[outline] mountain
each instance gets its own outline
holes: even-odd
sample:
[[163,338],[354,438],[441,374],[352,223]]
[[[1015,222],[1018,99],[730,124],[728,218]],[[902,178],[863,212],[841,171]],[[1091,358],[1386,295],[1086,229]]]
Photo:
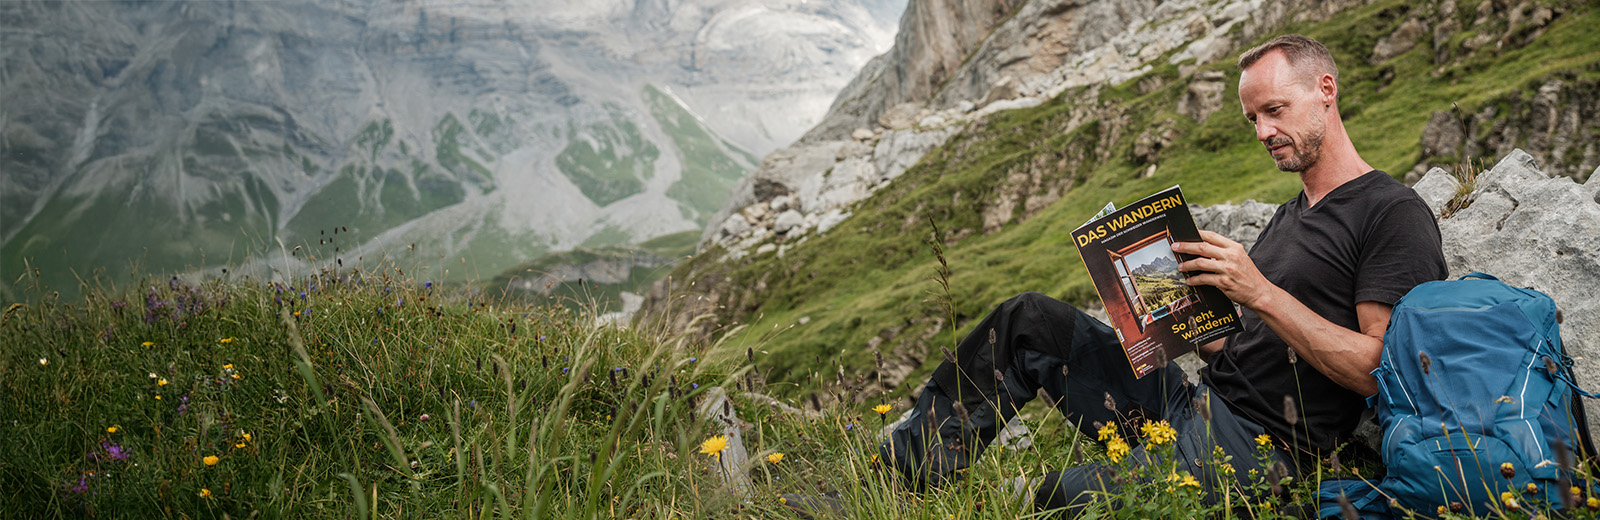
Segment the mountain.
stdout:
[[[1296,176],[1277,171],[1244,118],[1237,97],[1237,54],[1280,33],[1302,32],[1327,44],[1340,66],[1341,116],[1365,160],[1399,179],[1413,179],[1437,165],[1469,179],[1491,160],[1523,147],[1545,172],[1583,182],[1600,162],[1600,31],[1600,11],[1590,2],[1455,2],[1255,0],[1037,0],[1031,2],[959,0],[908,7],[892,50],[869,63],[832,104],[828,116],[793,144],[765,156],[757,171],[742,180],[702,235],[698,253],[653,288],[638,318],[731,347],[704,355],[742,357],[748,348],[769,354],[757,360],[762,375],[794,395],[875,395],[860,385],[907,395],[969,328],[997,304],[1023,291],[1038,291],[1083,307],[1097,307],[1096,295],[1068,234],[1110,200],[1122,205],[1178,183],[1197,206],[1261,199],[1276,206],[1301,190]],[[954,19],[972,21],[961,32],[947,30]]]
[[1177,270],[1178,263],[1169,257],[1163,256],[1154,259],[1146,264],[1138,266],[1131,271],[1131,274],[1137,276],[1154,276],[1181,279],[1182,277]]
[[902,4],[889,0],[666,0],[445,2],[433,1],[330,0],[270,2],[81,2],[21,1],[0,3],[0,189],[0,274],[9,283],[30,263],[50,286],[69,291],[97,268],[120,276],[132,262],[148,273],[235,265],[235,274],[360,265],[385,257],[448,279],[485,278],[548,251],[636,242],[703,227],[732,185],[757,164],[755,157],[800,136],[860,65],[887,48]]

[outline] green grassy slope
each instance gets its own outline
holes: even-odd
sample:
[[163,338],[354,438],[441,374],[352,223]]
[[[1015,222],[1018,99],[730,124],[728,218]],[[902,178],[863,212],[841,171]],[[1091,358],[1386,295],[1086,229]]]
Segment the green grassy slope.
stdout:
[[[726,293],[716,321],[750,325],[726,340],[730,354],[764,338],[773,378],[794,383],[795,393],[815,387],[809,365],[836,357],[846,369],[870,374],[874,353],[906,353],[923,367],[908,380],[919,381],[937,360],[938,347],[955,342],[946,312],[933,303],[935,258],[921,239],[930,236],[930,221],[945,231],[955,322],[967,325],[1013,294],[1033,289],[1081,305],[1096,299],[1067,233],[1110,200],[1122,205],[1174,184],[1182,184],[1190,202],[1209,205],[1255,199],[1278,204],[1299,192],[1298,177],[1277,171],[1242,116],[1236,93],[1238,74],[1232,63],[1214,63],[1200,68],[1224,72],[1227,81],[1222,109],[1200,123],[1174,110],[1187,85],[1174,65],[1164,65],[1121,85],[1069,91],[1037,107],[998,113],[955,136],[890,185],[852,208],[854,217],[833,230],[789,250],[785,256],[757,255],[724,265],[718,250],[706,251],[673,275]],[[1282,32],[1303,32],[1328,44],[1342,68],[1341,110],[1354,141],[1370,163],[1399,177],[1424,159],[1418,139],[1431,113],[1459,104],[1467,113],[1530,98],[1539,86],[1555,78],[1571,84],[1593,85],[1600,77],[1600,32],[1593,31],[1600,14],[1591,4],[1560,2],[1562,12],[1539,37],[1469,54],[1454,47],[1445,50],[1454,57],[1436,66],[1429,36],[1408,53],[1377,64],[1367,62],[1374,44],[1414,13],[1410,2],[1382,1],[1347,11],[1324,23],[1289,25]],[[1033,174],[1043,186],[1064,189],[1060,199],[1022,220],[1022,209],[999,231],[983,233],[983,213],[1004,190],[1012,173]],[[1133,154],[1134,140],[1149,128],[1174,127],[1180,137],[1156,156],[1154,174],[1140,178],[1150,166]],[[1507,22],[1501,20],[1473,30],[1505,32]],[[1068,127],[1075,113],[1090,115],[1081,126]],[[1137,85],[1146,80],[1162,87],[1142,93]],[[1470,28],[1472,15],[1462,10],[1455,15]],[[885,340],[876,350],[867,346],[874,336]]]
[[[871,402],[801,413],[758,395],[775,390],[749,369],[771,357],[753,350],[749,358],[707,359],[705,345],[649,329],[596,326],[592,313],[481,298],[481,293],[448,289],[396,274],[414,268],[390,264],[371,272],[345,268],[277,284],[250,279],[189,284],[133,275],[125,288],[96,284],[76,303],[39,293],[0,314],[0,334],[13,346],[0,352],[0,417],[6,418],[0,449],[0,510],[36,518],[532,518],[731,519],[788,518],[780,495],[837,492],[848,518],[1011,520],[1026,510],[1011,481],[1090,461],[1105,463],[1130,484],[1120,494],[1101,497],[1124,508],[1110,513],[1101,501],[1086,513],[1093,518],[1285,518],[1291,504],[1308,502],[1329,466],[1286,485],[1284,495],[1270,496],[1262,475],[1249,488],[1228,487],[1230,504],[1249,506],[1247,514],[1199,505],[1199,483],[1172,473],[1171,463],[1141,468],[1080,435],[1057,415],[1024,410],[1034,448],[990,448],[961,483],[921,494],[904,491],[876,456],[877,430],[904,410]],[[748,463],[727,470],[715,465],[709,442],[726,429],[707,407],[714,385],[729,390]],[[1478,511],[1500,519],[1527,518],[1535,504],[1524,501],[1522,511]],[[733,474],[749,476],[743,496],[723,481]],[[1580,510],[1571,518],[1595,519],[1594,508]],[[1157,453],[1170,453],[1171,445],[1151,440]],[[1593,485],[1592,470],[1574,483]],[[1251,461],[1231,460],[1243,474]]]

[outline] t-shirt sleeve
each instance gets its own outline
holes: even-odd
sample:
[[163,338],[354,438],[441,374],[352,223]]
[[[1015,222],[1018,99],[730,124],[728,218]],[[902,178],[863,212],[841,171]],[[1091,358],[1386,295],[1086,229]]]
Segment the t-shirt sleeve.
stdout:
[[1432,213],[1421,200],[1414,197],[1400,200],[1381,213],[1373,220],[1360,255],[1356,284],[1355,302],[1374,301],[1392,305],[1415,286],[1424,282],[1443,279],[1448,273],[1442,252],[1440,232]]

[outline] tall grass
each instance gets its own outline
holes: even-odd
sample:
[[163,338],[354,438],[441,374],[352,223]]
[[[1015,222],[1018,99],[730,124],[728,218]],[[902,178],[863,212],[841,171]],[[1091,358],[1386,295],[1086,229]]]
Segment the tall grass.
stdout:
[[[282,282],[144,277],[123,286],[87,284],[81,301],[63,301],[29,277],[34,303],[10,305],[0,323],[6,348],[0,370],[0,512],[31,518],[791,518],[781,495],[833,496],[849,518],[1015,518],[1036,516],[1018,477],[1030,482],[1055,469],[1108,458],[1107,451],[1041,403],[1023,410],[1034,447],[992,447],[953,485],[923,493],[909,493],[876,456],[881,430],[895,415],[845,397],[804,411],[767,397],[759,345],[740,359],[705,359],[715,348],[651,330],[604,325],[593,311],[486,300],[478,293],[442,289],[390,265],[382,269],[330,271]],[[1105,498],[1087,513],[1110,518],[1187,517],[1202,511],[1229,514],[1225,507],[1201,508],[1190,487],[1169,480],[1162,466],[1141,467],[1122,462],[1127,491]],[[1290,484],[1268,499],[1264,477],[1260,489],[1233,489],[1226,497],[1247,518],[1267,518],[1307,499],[1316,479]],[[702,453],[703,442],[732,427],[751,456],[724,467],[718,454]],[[716,386],[733,396],[724,415],[701,409]],[[748,485],[729,485],[735,476],[748,478]]]

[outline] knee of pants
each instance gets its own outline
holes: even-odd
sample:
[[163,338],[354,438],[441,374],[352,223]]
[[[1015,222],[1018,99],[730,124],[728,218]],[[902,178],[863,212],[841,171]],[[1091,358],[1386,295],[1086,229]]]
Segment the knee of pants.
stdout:
[[1085,506],[1093,500],[1096,493],[1114,492],[1119,487],[1109,481],[1109,475],[1101,471],[1101,465],[1083,465],[1048,474],[1033,491],[1033,499],[1036,509],[1040,511],[1059,510],[1066,508],[1076,509]]

